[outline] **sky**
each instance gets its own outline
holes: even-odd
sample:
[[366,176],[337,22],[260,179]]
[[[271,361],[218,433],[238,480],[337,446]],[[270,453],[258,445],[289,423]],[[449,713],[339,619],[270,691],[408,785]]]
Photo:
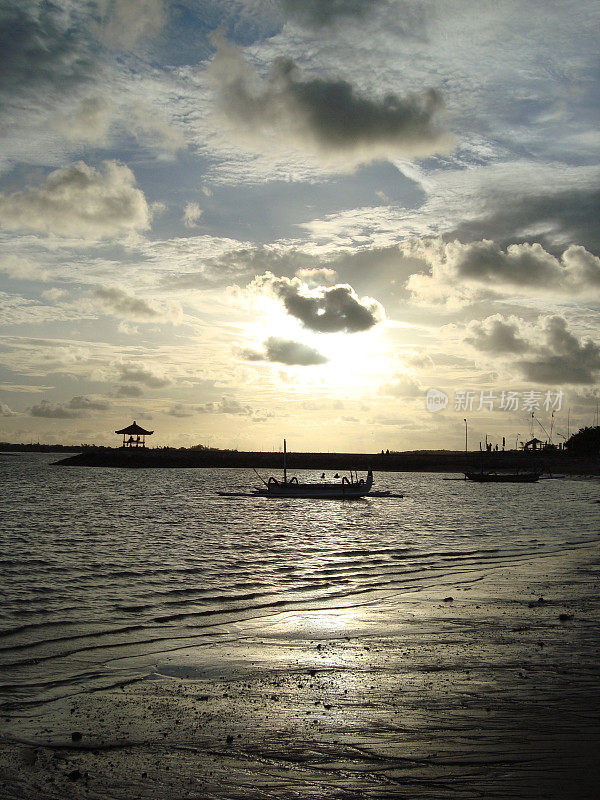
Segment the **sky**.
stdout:
[[151,444],[278,450],[285,435],[290,449],[343,452],[450,448],[478,448],[481,441],[511,447],[534,436],[559,443],[581,426],[594,424],[600,388],[599,59],[600,5],[582,0],[354,0],[3,0],[0,17],[0,441],[119,445],[115,430],[135,421],[154,432]]

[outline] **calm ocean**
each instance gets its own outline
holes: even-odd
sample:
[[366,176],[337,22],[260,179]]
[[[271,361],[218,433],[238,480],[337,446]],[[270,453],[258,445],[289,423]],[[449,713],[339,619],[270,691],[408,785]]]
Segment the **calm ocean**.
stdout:
[[445,480],[439,474],[377,473],[375,487],[404,493],[405,497],[354,501],[221,498],[215,490],[244,491],[259,481],[251,470],[132,470],[55,467],[53,454],[4,454],[0,456],[0,567],[1,571],[0,654],[0,693],[5,714],[29,715],[46,702],[85,691],[112,686],[147,675],[166,653],[186,647],[208,645],[244,636],[249,619],[267,618],[287,610],[359,605],[423,586],[451,586],[459,573],[484,573],[495,565],[525,560],[533,554],[564,552],[598,538],[600,515],[597,480],[545,480],[536,485],[489,485]]

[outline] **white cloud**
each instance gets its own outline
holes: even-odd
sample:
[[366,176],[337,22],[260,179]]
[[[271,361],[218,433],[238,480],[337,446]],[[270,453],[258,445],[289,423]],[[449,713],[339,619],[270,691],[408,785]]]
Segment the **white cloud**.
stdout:
[[117,236],[134,231],[146,230],[150,225],[150,212],[143,192],[135,186],[135,176],[128,167],[115,161],[105,161],[99,170],[80,161],[52,172],[37,186],[6,194],[0,194],[0,224],[9,229],[26,230],[84,239],[93,239]]
[[8,254],[0,259],[0,272],[11,278],[19,280],[36,281],[47,281],[49,277],[48,271],[30,259],[22,256]]
[[172,153],[185,147],[185,140],[181,131],[169,123],[161,112],[142,103],[135,103],[123,120],[125,126],[138,140],[143,145],[147,144]]
[[16,416],[17,412],[12,411],[9,406],[2,402],[0,402],[0,416],[5,417],[9,417]]
[[253,411],[251,407],[240,402],[233,398],[224,397],[219,401],[215,401],[198,406],[199,413],[220,414],[226,414],[248,416],[253,416]]
[[107,136],[111,121],[112,103],[105,97],[101,95],[92,95],[81,100],[75,108],[62,117],[54,117],[52,123],[68,140],[79,142],[85,142],[98,145],[106,143]]
[[102,16],[102,20],[98,30],[98,35],[107,46],[117,48],[130,48],[143,38],[155,35],[163,26],[165,19],[165,13],[163,0],[100,0],[100,9]]
[[138,319],[143,319],[154,318],[160,316],[160,311],[152,305],[142,298],[131,295],[119,288],[114,286],[99,286],[94,289],[94,295],[101,300],[104,305],[111,311],[129,318]]
[[197,224],[203,212],[198,203],[194,202],[188,202],[184,209],[183,222],[186,227],[195,227]]

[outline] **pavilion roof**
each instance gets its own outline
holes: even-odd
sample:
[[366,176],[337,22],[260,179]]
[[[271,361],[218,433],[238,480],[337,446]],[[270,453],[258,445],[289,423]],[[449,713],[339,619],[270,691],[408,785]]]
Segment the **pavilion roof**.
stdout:
[[134,421],[132,424],[120,430],[114,431],[118,434],[143,435],[151,435],[154,431],[145,430],[141,427]]

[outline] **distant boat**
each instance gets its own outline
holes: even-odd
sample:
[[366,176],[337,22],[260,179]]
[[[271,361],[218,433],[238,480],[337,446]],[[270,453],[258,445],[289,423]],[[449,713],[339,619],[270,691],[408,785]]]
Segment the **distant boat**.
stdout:
[[465,479],[477,482],[500,482],[523,483],[533,483],[538,481],[540,476],[538,472],[508,473],[485,472],[481,471],[479,472],[464,472]]

